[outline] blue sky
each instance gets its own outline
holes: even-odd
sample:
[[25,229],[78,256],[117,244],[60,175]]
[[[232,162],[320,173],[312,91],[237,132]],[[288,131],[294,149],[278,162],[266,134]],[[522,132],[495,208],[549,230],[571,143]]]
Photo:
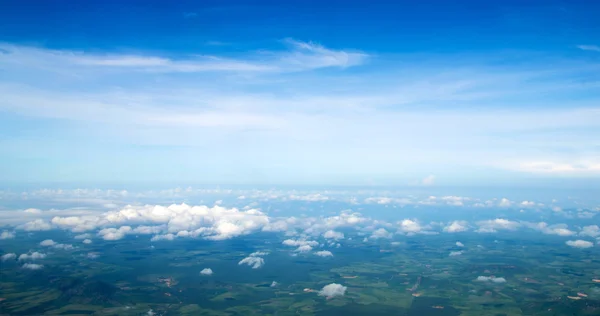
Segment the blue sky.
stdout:
[[0,16],[0,181],[3,187],[26,183],[103,183],[332,184],[425,186],[492,185],[598,187],[600,178],[600,22],[595,15],[600,5],[592,1],[513,1],[494,2],[468,1],[379,2],[303,1],[245,3],[221,1],[186,2],[132,1],[126,2],[2,1]]

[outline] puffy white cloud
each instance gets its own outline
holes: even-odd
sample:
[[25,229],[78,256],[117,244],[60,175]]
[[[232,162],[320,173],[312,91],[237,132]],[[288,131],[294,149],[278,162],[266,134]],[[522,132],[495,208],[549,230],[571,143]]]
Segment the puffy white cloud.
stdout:
[[21,254],[18,258],[19,261],[33,260],[37,260],[44,259],[46,256],[46,254],[38,252],[33,252],[29,254]]
[[503,207],[510,207],[512,205],[512,201],[511,201],[506,198],[502,198],[498,204],[498,206]]
[[243,259],[239,262],[237,263],[240,265],[246,264],[250,266],[254,269],[257,269],[261,267],[265,264],[264,259],[260,257],[254,257],[250,256]]
[[519,205],[522,207],[533,207],[535,206],[535,202],[529,201],[522,201]]
[[57,243],[50,239],[47,239],[41,242],[40,243],[41,247],[42,246],[48,247],[56,245]]
[[565,243],[569,246],[577,248],[588,248],[593,247],[593,243],[588,241],[582,240],[570,240]]
[[549,225],[543,221],[539,223],[522,223],[526,226],[532,229],[537,230],[545,234],[564,236],[568,236],[575,235],[575,232],[568,229],[568,226],[565,224],[561,224]]
[[331,283],[323,287],[318,293],[318,295],[328,297],[326,298],[331,298],[339,296],[344,296],[345,293],[347,289],[347,287],[340,284],[335,283]]
[[384,228],[380,228],[372,232],[371,236],[368,238],[374,239],[378,239],[382,238],[389,239],[393,237],[393,233],[389,232],[385,229]]
[[463,232],[468,230],[468,223],[465,221],[457,221],[459,220],[451,222],[448,226],[447,226],[443,228],[444,233],[445,232],[454,233],[459,232]]
[[464,247],[464,244],[462,242],[458,241],[454,244],[458,247]]
[[333,256],[332,252],[325,250],[321,251],[319,251],[315,252],[315,255],[322,257],[331,257]]
[[15,253],[7,253],[1,256],[1,258],[2,261],[13,260],[17,258],[15,257],[17,257]]
[[53,248],[58,249],[69,250],[74,249],[74,246],[70,244],[55,244],[53,247]]
[[305,240],[299,240],[287,239],[282,242],[283,245],[294,247],[298,247],[306,245],[311,246],[313,247],[318,246],[319,243],[315,241]]
[[31,214],[40,214],[42,211],[40,209],[32,208],[27,208],[29,209],[25,209],[23,212]]
[[463,251],[451,251],[449,255],[449,256],[453,257],[451,256],[459,256],[463,254]]
[[67,229],[76,232],[83,232],[96,229],[100,225],[104,223],[101,218],[94,216],[77,216],[61,217],[57,216],[52,218],[51,223],[56,226],[63,229]]
[[587,226],[584,226],[579,233],[580,236],[584,236],[595,237],[593,238],[600,236],[600,227],[597,225],[591,225]]
[[295,251],[295,252],[299,252],[304,253],[312,251],[313,247],[312,247],[309,245],[301,245],[303,246],[299,246]]
[[44,266],[40,264],[29,263],[25,263],[22,267],[22,268],[32,270],[38,270],[43,269]]
[[132,234],[158,234],[164,230],[164,227],[162,226],[138,226],[131,231]]
[[14,232],[10,232],[5,230],[1,233],[0,234],[0,240],[11,239],[15,238],[15,234]]
[[479,276],[476,280],[476,281],[485,282],[501,283],[505,283],[506,281],[506,279],[502,277],[484,276]]
[[416,221],[408,219],[404,219],[404,220],[400,222],[400,226],[399,230],[402,232],[407,233],[417,233],[421,231],[422,229],[421,225]]
[[31,221],[19,226],[17,226],[17,229],[19,229],[27,231],[46,231],[52,229],[52,225],[49,223],[41,219],[38,219]]
[[277,287],[279,283],[275,281],[273,281],[270,286],[271,287]]
[[92,240],[90,239],[84,239],[82,242],[85,244],[91,244],[92,242]]
[[213,273],[212,269],[208,268],[204,268],[204,269],[200,271],[200,275],[202,275],[209,276],[213,274]]
[[252,257],[257,256],[264,256],[269,255],[269,252],[261,251],[256,251],[258,252],[254,252],[249,255],[250,256]]
[[132,228],[129,226],[122,226],[119,228],[106,228],[99,231],[98,234],[100,236],[105,240],[119,240],[125,237],[125,235],[131,232]]
[[156,235],[151,238],[151,241],[156,241],[167,240],[171,241],[175,239],[176,236],[174,234],[168,233],[170,234]]
[[323,234],[323,237],[327,239],[333,239],[337,240],[344,239],[344,234],[340,232],[337,232],[333,230],[329,230]]
[[476,232],[485,233],[490,233],[495,232],[498,230],[516,230],[521,224],[517,222],[499,218],[492,220],[480,221],[476,224],[480,227]]

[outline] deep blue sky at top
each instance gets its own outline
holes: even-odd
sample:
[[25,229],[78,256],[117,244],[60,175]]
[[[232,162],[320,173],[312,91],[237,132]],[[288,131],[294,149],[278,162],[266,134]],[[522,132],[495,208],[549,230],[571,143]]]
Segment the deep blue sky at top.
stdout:
[[235,42],[239,50],[255,47],[264,48],[265,42],[289,37],[308,40],[315,38],[333,48],[346,47],[349,43],[366,51],[389,52],[446,52],[470,50],[474,51],[510,48],[514,49],[545,48],[572,46],[587,42],[600,34],[598,13],[600,9],[600,1],[562,1],[558,0],[530,1],[448,1],[442,0],[408,1],[87,1],[0,1],[0,40],[21,43],[34,42],[52,48],[93,48],[100,49],[131,48],[178,52],[195,52],[201,46],[205,51],[206,41]]

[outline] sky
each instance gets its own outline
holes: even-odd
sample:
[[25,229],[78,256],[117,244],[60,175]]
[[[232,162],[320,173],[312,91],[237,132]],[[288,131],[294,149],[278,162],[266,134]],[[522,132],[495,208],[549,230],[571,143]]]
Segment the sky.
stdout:
[[0,186],[59,184],[122,186],[126,184],[239,184],[276,185],[497,186],[600,189],[600,38],[599,3],[592,1],[377,1],[368,3],[360,1],[258,1],[254,3],[227,1],[114,1],[0,1]]

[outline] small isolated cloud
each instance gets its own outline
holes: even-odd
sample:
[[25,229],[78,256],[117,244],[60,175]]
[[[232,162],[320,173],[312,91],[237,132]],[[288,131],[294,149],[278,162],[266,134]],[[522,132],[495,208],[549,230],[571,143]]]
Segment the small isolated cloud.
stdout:
[[260,257],[246,257],[239,262],[238,265],[242,265],[245,264],[252,267],[253,269],[257,269],[261,267],[265,264],[264,259]]
[[15,238],[15,234],[14,232],[4,231],[1,233],[0,234],[0,240],[11,239]]
[[331,298],[339,296],[344,296],[345,293],[347,289],[347,287],[336,283],[331,283],[331,284],[324,286],[318,293],[319,296],[324,296],[328,298]]
[[512,201],[511,201],[506,198],[502,198],[498,204],[498,206],[503,207],[510,207],[512,205]]
[[579,45],[576,47],[582,50],[589,51],[591,51],[600,52],[600,46],[594,45]]
[[82,234],[74,236],[75,239],[88,239],[94,237],[91,234],[87,233],[83,234]]
[[41,210],[40,209],[32,208],[28,208],[29,209],[25,209],[23,212],[31,214],[40,214],[41,212]]
[[273,281],[270,286],[271,287],[277,287],[278,286],[278,282],[274,281]]
[[48,240],[45,240],[41,242],[40,243],[41,247],[42,246],[48,247],[56,245],[57,243],[50,239],[46,239]]
[[443,228],[443,231],[446,232],[452,233],[463,232],[468,230],[468,223],[465,221],[453,221],[447,226]]
[[422,228],[420,224],[416,221],[411,220],[409,219],[405,219],[399,223],[400,225],[400,231],[406,233],[416,233],[420,232]]
[[25,263],[22,267],[22,268],[32,270],[38,270],[43,269],[44,266],[40,264],[29,263]]
[[506,279],[502,277],[484,276],[479,276],[476,280],[476,281],[483,282],[503,283],[507,282],[506,281]]
[[582,240],[570,240],[565,243],[569,246],[577,248],[581,248],[581,249],[593,247],[593,243],[588,241]]
[[449,255],[451,257],[455,256],[459,256],[463,254],[463,251],[451,251]]
[[84,239],[82,242],[85,244],[91,244],[92,242],[92,240],[90,239]]
[[344,234],[340,232],[337,232],[333,230],[329,230],[323,234],[323,237],[327,239],[333,239],[337,240],[344,239]]
[[586,236],[595,238],[596,237],[600,236],[600,227],[597,225],[592,225],[588,226],[584,226],[579,233],[580,236]]
[[520,223],[500,218],[496,218],[498,219],[482,221],[477,222],[479,229],[475,232],[484,233],[493,233],[499,230],[515,230],[520,227]]
[[332,252],[325,250],[321,251],[319,251],[315,252],[315,255],[322,257],[331,257],[333,256]]
[[308,245],[313,247],[318,245],[318,242],[314,241],[304,240],[299,240],[287,239],[282,242],[283,245],[294,247],[300,247],[298,246]]
[[534,207],[536,203],[532,201],[522,201],[520,204],[521,207]]
[[15,253],[8,253],[3,255],[2,254],[1,259],[3,261],[13,260],[17,257]]
[[186,12],[183,14],[184,18],[188,19],[193,18],[195,18],[199,15],[195,12]]
[[385,229],[384,228],[380,228],[374,231],[373,232],[370,237],[372,239],[379,239],[381,238],[390,239],[393,237],[393,233],[389,232]]
[[295,250],[295,252],[299,252],[304,253],[312,251],[313,247],[309,245],[303,245],[299,247]]
[[462,242],[458,241],[454,244],[458,247],[464,247],[464,244]]
[[42,259],[46,257],[46,254],[38,252],[32,252],[34,253],[26,254],[21,254],[18,258],[19,261],[33,260],[37,260]]
[[206,268],[200,271],[200,275],[202,275],[209,276],[213,274],[213,273],[212,269],[208,268]]
[[435,182],[435,177],[434,175],[430,175],[421,180],[421,184],[426,186],[430,186],[434,184]]

